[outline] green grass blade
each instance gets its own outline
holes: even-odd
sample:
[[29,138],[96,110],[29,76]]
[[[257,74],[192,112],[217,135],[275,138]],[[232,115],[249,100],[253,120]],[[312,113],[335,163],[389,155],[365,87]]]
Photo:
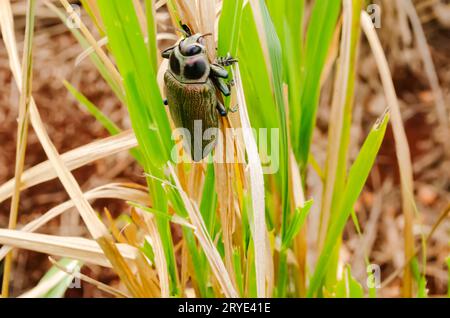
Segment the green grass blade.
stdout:
[[287,0],[268,0],[267,5],[273,21],[282,46],[283,56],[284,76],[284,80],[288,87],[289,114],[290,124],[292,127],[296,126],[296,122],[300,117],[301,97],[300,93],[301,91],[303,71],[302,65],[304,57],[304,30],[303,25],[305,5],[304,0],[291,1]]
[[[272,83],[275,100],[277,125],[280,130],[280,183],[282,220],[281,221],[281,236],[283,242],[288,229],[288,224],[290,213],[288,196],[289,192],[288,171],[289,164],[288,159],[289,154],[288,147],[287,121],[286,118],[286,106],[284,101],[283,84],[283,56],[281,44],[274,25],[272,21],[267,7],[264,1],[260,0],[258,3],[259,5],[252,8],[260,11],[253,14],[260,15],[263,23],[264,32],[262,41],[267,47],[271,70],[270,78]],[[288,265],[280,256],[279,276],[286,276],[288,271],[286,266],[280,266],[283,264]],[[282,283],[278,290],[278,296],[281,297],[285,295],[286,287]],[[279,282],[285,282],[286,279],[281,278]]]
[[336,221],[331,225],[322,251],[317,262],[316,268],[309,287],[308,293],[308,297],[314,296],[319,290],[325,276],[329,259],[333,252],[335,243],[339,238],[351,213],[353,206],[361,192],[373,165],[375,159],[384,137],[387,124],[389,120],[389,116],[387,113],[374,127],[366,139],[357,157],[350,170],[348,180],[344,189],[343,198],[337,213]]
[[280,128],[280,165],[281,187],[282,209],[282,237],[287,229],[287,225],[289,213],[289,205],[288,196],[289,192],[288,173],[288,141],[286,115],[283,90],[283,62],[281,44],[279,40],[268,10],[264,0],[259,0],[259,6],[264,25],[264,29],[271,66],[272,73],[271,78],[273,85],[273,89],[275,97],[277,116],[278,127]]
[[[102,77],[113,91],[118,99],[123,102],[125,101],[125,97],[121,85],[115,81],[112,75],[108,70],[99,57],[95,51],[88,55],[90,59],[99,72]],[[88,42],[84,37],[82,33],[76,28],[69,28],[70,31],[79,43],[83,49],[88,49],[90,46]],[[50,2],[45,2],[45,4],[64,24],[67,18],[64,11],[58,8]]]
[[[170,157],[170,151],[173,145],[169,123],[162,101],[157,82],[157,75],[150,60],[149,53],[136,14],[132,1],[114,1],[99,0],[98,4],[108,37],[111,50],[115,58],[119,70],[123,77],[127,100],[127,104],[133,128],[139,144],[139,148],[143,156],[143,166],[147,174],[156,177],[157,179],[148,177],[147,181],[154,209],[166,213],[168,209],[166,194],[159,180],[165,180],[164,168]],[[172,294],[178,294],[178,277],[171,232],[168,220],[157,216],[156,220],[166,256]],[[157,54],[157,52],[150,52],[150,54]]]
[[346,266],[344,270],[344,274],[341,280],[339,280],[336,286],[336,290],[335,297],[340,298],[364,298],[364,291],[361,285],[356,279],[352,276],[350,266]]
[[[68,90],[80,104],[84,106],[91,115],[94,116],[111,135],[115,135],[123,131],[111,120],[95,105],[90,101],[80,92],[68,82],[64,81],[63,83]],[[133,149],[129,151],[133,157],[142,165],[143,164],[142,157],[138,150],[139,149]]]
[[304,69],[304,75],[302,79],[301,94],[301,109],[297,118],[292,118],[292,143],[294,148],[294,152],[303,172],[306,167],[309,154],[310,145],[313,131],[316,121],[316,115],[320,93],[320,80],[335,29],[340,10],[341,4],[341,0],[321,0],[315,2],[311,15],[306,38],[304,58],[302,66]]
[[[67,274],[61,275],[62,272],[57,266],[52,266],[40,280],[39,284],[44,283],[50,281],[55,278],[56,275],[60,275],[57,283],[48,291],[44,294],[43,294],[38,297],[47,298],[62,298],[68,289],[71,285],[74,278],[72,275]],[[56,263],[61,267],[65,268],[72,273],[78,273],[82,264],[80,261],[63,258]]]
[[285,236],[284,241],[282,241],[282,249],[286,249],[289,248],[294,238],[300,231],[306,220],[306,219],[309,214],[313,201],[312,200],[305,202],[304,206],[300,208],[297,208],[290,222],[287,232]]
[[85,107],[91,115],[95,117],[97,121],[99,121],[102,125],[111,135],[115,135],[121,132],[121,129],[102,112],[99,108],[86,98],[86,97],[67,81],[64,81],[63,84],[67,89],[79,103]]

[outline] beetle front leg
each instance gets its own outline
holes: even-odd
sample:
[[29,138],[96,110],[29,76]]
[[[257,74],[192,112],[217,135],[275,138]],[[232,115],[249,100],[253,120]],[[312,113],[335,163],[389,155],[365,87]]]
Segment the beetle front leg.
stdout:
[[227,116],[227,111],[224,105],[218,100],[217,103],[216,108],[221,116],[223,117]]
[[222,66],[225,67],[233,65],[233,64],[238,62],[239,61],[235,58],[234,58],[228,53],[226,57],[219,57],[217,60],[217,64]]

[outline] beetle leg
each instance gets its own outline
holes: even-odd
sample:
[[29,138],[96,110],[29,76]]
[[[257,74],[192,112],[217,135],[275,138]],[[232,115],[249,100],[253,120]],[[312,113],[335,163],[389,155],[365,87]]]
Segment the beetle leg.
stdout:
[[168,59],[170,58],[170,55],[173,51],[175,47],[174,45],[174,47],[170,47],[164,50],[161,55],[162,55],[163,58]]
[[234,106],[236,107],[230,108],[230,112],[232,113],[236,113],[238,111],[239,107],[239,105]]
[[230,92],[232,88],[234,85],[235,87],[235,83],[233,79],[231,80],[227,83],[226,84],[229,90]]
[[211,76],[217,77],[220,78],[224,78],[224,79],[228,78],[229,74],[227,70],[222,66],[216,63],[210,65],[211,69]]
[[228,96],[227,97],[231,95],[231,91],[230,88],[227,83],[224,82],[223,79],[214,77],[212,79],[214,84],[216,87],[216,88],[220,90],[224,96]]
[[218,64],[224,67],[233,65],[235,63],[239,61],[235,58],[234,58],[228,53],[226,57],[219,57],[217,60],[217,64]]
[[227,116],[227,111],[224,105],[219,101],[217,101],[216,109],[218,110],[219,114],[223,117]]

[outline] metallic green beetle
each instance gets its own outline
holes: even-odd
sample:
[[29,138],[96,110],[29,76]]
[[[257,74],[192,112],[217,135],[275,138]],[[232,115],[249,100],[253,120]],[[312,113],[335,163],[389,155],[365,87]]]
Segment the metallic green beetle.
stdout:
[[185,133],[189,132],[189,136],[183,135],[184,147],[194,161],[200,161],[210,153],[216,144],[219,124],[218,115],[227,116],[227,110],[216,95],[216,88],[225,96],[229,96],[231,84],[224,81],[229,75],[225,67],[238,61],[230,56],[218,59],[214,64],[209,62],[204,40],[205,35],[197,34],[192,35],[188,27],[184,25],[186,36],[179,44],[163,51],[162,57],[169,60],[169,66],[164,76],[166,97],[165,104],[169,106],[170,113],[176,127],[185,129]]

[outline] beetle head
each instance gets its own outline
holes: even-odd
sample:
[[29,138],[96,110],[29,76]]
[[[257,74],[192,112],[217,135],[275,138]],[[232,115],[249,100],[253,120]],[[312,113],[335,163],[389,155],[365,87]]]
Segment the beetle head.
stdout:
[[205,54],[206,51],[204,37],[208,35],[196,34],[193,35],[188,37],[182,40],[179,44],[179,49],[181,54],[186,57],[197,56],[195,55]]

